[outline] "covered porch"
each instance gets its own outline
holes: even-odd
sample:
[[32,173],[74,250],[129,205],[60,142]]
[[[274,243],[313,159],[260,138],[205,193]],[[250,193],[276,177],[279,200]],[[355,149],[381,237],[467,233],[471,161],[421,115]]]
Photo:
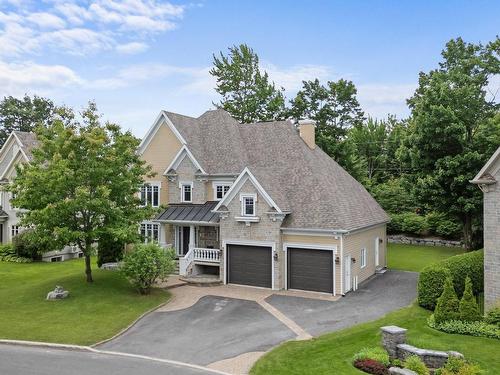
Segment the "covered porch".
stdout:
[[216,206],[216,202],[208,202],[204,204],[172,204],[153,221],[160,223],[160,235],[159,241],[161,246],[174,248],[179,260],[179,274],[183,276],[204,274],[208,274],[212,275],[219,274],[220,258],[219,223],[219,219],[217,214],[212,213],[212,209]]

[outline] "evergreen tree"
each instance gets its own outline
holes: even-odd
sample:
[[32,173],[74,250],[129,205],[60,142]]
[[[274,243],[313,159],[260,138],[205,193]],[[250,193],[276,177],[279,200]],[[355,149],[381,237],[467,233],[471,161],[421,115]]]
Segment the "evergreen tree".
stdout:
[[457,320],[459,317],[459,301],[457,296],[453,285],[453,281],[451,277],[447,277],[444,284],[444,288],[442,294],[438,299],[434,313],[434,318],[436,323],[439,323],[451,320]]
[[465,287],[463,295],[460,301],[459,310],[460,320],[469,322],[481,320],[481,316],[478,305],[476,299],[473,294],[472,284],[471,280],[468,275],[465,280]]

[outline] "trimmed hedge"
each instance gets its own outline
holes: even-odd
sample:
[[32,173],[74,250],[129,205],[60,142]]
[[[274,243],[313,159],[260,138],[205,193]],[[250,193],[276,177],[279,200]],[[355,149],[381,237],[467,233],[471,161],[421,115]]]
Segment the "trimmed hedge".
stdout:
[[465,279],[468,275],[472,281],[473,292],[476,296],[484,290],[484,271],[483,267],[484,259],[484,255],[482,250],[480,250],[454,256],[437,263],[425,267],[420,274],[418,285],[418,302],[420,306],[430,310],[434,310],[436,305],[437,300],[443,292],[443,286],[446,278],[451,276],[457,296],[461,298],[464,292]]
[[468,322],[457,320],[452,320],[440,323],[436,322],[434,314],[429,317],[428,321],[428,325],[432,328],[448,333],[453,334],[459,334],[480,337],[485,337],[500,340],[500,329],[498,326],[481,321]]

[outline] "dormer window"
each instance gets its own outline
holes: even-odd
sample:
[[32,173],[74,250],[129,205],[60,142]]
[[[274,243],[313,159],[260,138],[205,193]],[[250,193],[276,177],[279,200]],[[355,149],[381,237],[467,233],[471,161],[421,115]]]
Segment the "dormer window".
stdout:
[[181,191],[181,200],[182,202],[191,203],[192,201],[192,197],[193,183],[191,182],[182,182],[180,183]]
[[241,197],[242,212],[242,216],[255,216],[256,212],[255,211],[256,195],[254,194],[242,194]]
[[156,184],[150,183],[146,183],[141,187],[140,196],[142,206],[146,206],[159,207],[160,195],[160,188],[159,184],[155,183]]
[[213,184],[214,192],[214,200],[219,201],[222,199],[229,190],[231,186],[231,184],[229,183],[215,183]]

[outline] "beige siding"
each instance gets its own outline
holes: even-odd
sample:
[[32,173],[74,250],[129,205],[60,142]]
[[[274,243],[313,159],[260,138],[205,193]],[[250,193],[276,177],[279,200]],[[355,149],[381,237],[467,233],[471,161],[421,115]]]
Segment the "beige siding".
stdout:
[[[377,238],[382,239],[382,243],[379,242],[379,267],[386,267],[386,224],[348,235],[344,235],[343,243],[344,249],[344,257],[349,255],[357,261],[351,265],[351,277],[358,276],[358,284],[370,277],[375,273],[375,243]],[[366,260],[366,266],[361,268],[361,248],[366,248],[367,253]]]
[[173,132],[166,125],[162,124],[146,148],[142,155],[142,159],[152,166],[153,172],[155,172],[157,176],[145,178],[146,181],[161,182],[160,195],[160,202],[163,206],[169,204],[168,197],[168,185],[167,180],[164,175],[165,170],[172,161],[182,146],[182,145]]
[[[335,256],[340,258],[340,251],[341,241],[333,236],[321,236],[299,235],[295,235],[284,234],[282,237],[282,243],[289,243],[309,245],[328,246],[337,246],[337,253]],[[340,263],[335,262],[335,294],[340,296],[341,292],[341,287],[340,283],[341,279],[341,274]],[[286,258],[282,265],[283,271],[284,273]]]

